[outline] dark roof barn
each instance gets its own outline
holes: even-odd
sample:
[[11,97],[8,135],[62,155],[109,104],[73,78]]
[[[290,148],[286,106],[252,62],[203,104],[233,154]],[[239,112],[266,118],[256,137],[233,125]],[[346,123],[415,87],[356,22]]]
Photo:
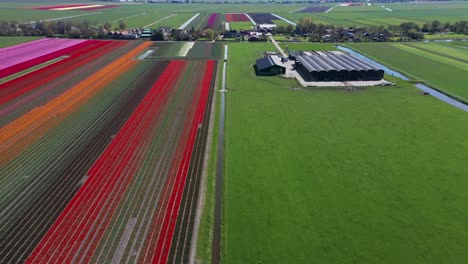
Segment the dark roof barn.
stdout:
[[274,56],[266,56],[266,57],[259,59],[256,60],[256,64],[254,66],[257,75],[266,75],[270,76],[273,75],[284,74],[286,71],[286,69],[279,58],[280,57]]

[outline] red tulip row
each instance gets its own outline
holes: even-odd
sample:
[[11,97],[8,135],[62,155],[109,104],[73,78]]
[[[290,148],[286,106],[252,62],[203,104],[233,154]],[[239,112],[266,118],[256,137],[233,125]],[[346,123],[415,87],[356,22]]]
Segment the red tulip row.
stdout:
[[243,13],[228,13],[230,14],[225,14],[225,20],[228,22],[246,22],[250,21],[248,17]]

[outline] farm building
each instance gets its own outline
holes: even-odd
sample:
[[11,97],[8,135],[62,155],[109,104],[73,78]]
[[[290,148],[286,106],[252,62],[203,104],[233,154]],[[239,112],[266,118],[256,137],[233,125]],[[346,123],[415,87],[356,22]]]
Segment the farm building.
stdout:
[[274,75],[284,74],[286,72],[286,68],[281,60],[278,56],[270,56],[270,55],[263,58],[256,60],[256,64],[254,66],[257,75],[273,76]]
[[383,79],[384,71],[366,62],[360,60],[350,55],[337,51],[311,51],[307,52],[298,52],[290,54],[290,58],[295,60],[295,67],[298,73],[303,77],[305,81],[313,82],[334,81],[375,81]]

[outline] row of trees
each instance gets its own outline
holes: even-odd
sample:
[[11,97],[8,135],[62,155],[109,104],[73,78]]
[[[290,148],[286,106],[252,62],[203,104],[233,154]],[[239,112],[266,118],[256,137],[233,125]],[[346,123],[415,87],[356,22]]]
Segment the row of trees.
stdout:
[[[280,25],[272,31],[273,34],[279,33],[284,34],[307,37],[312,41],[386,41],[391,37],[397,37],[400,39],[411,39],[416,40],[424,38],[424,34],[432,33],[449,32],[468,35],[468,21],[464,20],[452,23],[442,23],[437,20],[424,24],[421,26],[413,22],[406,22],[399,25],[391,25],[387,27],[381,26],[371,26],[359,28],[346,28],[338,26],[320,24],[314,24],[312,18],[301,18],[296,27],[289,25]],[[0,35],[5,36],[17,35],[32,36],[53,36],[62,35],[74,38],[105,38],[113,28],[109,22],[102,25],[96,26],[88,21],[81,22],[72,22],[68,21],[60,22],[51,21],[47,22],[39,22],[20,24],[14,21],[0,21]],[[201,30],[192,28],[188,30],[165,30],[161,29],[153,32],[153,39],[158,40],[196,40],[201,38],[205,38],[211,40],[215,39],[219,33],[211,29]],[[113,30],[123,30],[127,29],[126,24],[121,20]]]
[[308,36],[311,41],[323,41],[324,39],[330,41],[386,41],[391,37],[397,37],[401,40],[406,39],[418,40],[423,39],[425,34],[438,33],[442,32],[446,33],[450,32],[468,35],[468,21],[463,20],[453,23],[448,22],[444,24],[437,20],[435,20],[429,23],[425,23],[422,27],[414,22],[406,22],[399,25],[391,25],[387,27],[383,26],[374,26],[347,28],[337,26],[320,24],[315,24],[311,18],[301,18],[295,29],[292,25],[286,26],[278,26],[274,33],[279,33],[303,36]]
[[187,30],[185,29],[174,29],[160,28],[153,31],[152,40],[157,41],[165,41],[169,40],[176,41],[192,41],[200,39],[200,38],[204,38],[208,40],[214,40],[218,36],[218,32],[212,29],[207,29],[203,30],[192,28]]
[[[50,21],[46,22],[40,21],[37,22],[20,24],[14,21],[9,22],[5,21],[0,21],[0,36],[10,36],[14,35],[25,36],[47,36],[49,37],[57,35],[64,35],[73,38],[103,38],[112,30],[112,26],[109,22],[99,26],[93,25],[90,21],[78,22],[72,22],[68,21],[60,22]],[[128,26],[121,20],[115,30],[125,30]]]

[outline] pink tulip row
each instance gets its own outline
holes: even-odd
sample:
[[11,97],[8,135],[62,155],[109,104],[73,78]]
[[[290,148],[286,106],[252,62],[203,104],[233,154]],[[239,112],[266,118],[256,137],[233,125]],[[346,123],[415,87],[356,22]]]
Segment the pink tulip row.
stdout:
[[26,43],[13,46],[8,48],[4,48],[0,49],[0,70],[40,57],[54,52],[60,50],[70,47],[74,46],[87,40],[56,39],[44,38],[34,41]]

